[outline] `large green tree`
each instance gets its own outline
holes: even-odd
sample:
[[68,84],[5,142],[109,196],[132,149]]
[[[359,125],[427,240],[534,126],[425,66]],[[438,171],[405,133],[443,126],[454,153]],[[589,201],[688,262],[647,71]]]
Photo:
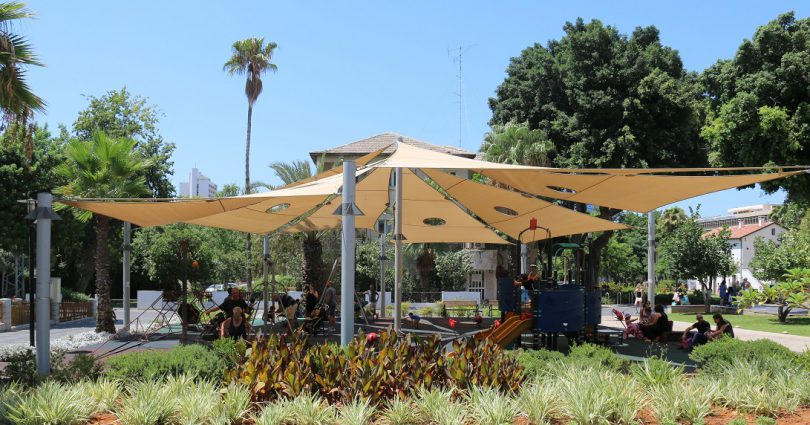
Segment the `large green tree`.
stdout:
[[543,130],[529,129],[528,125],[509,122],[504,125],[494,124],[492,130],[485,135],[481,150],[485,153],[485,159],[489,161],[510,164],[520,164],[536,166],[551,166],[551,154],[554,149],[553,143],[549,141],[547,135]]
[[[492,114],[491,126],[526,123],[531,130],[537,130],[547,139],[540,138],[537,143],[551,143],[554,147],[549,156],[554,165],[565,167],[650,167],[703,165],[706,161],[706,153],[698,138],[701,114],[698,107],[700,94],[695,82],[697,76],[686,72],[677,51],[661,44],[658,29],[652,26],[636,28],[629,36],[596,20],[586,23],[581,19],[564,25],[565,35],[559,40],[552,40],[546,45],[536,44],[526,49],[508,65],[506,78],[489,102]],[[583,236],[575,240],[587,246],[586,262],[587,280],[594,283],[599,273],[601,251],[611,236],[612,232],[604,232],[584,240]],[[613,218],[619,211],[601,207],[598,212],[602,218]],[[585,212],[586,206],[575,204],[574,209]],[[527,164],[529,155],[521,160]]]
[[148,104],[148,99],[131,93],[125,87],[119,90],[111,90],[99,97],[88,96],[89,104],[79,115],[73,125],[73,134],[81,140],[90,140],[95,132],[100,131],[112,139],[127,138],[135,141],[134,149],[143,157],[151,160],[150,165],[137,174],[143,177],[153,197],[160,198],[169,198],[174,196],[175,190],[170,178],[173,173],[173,163],[171,156],[175,149],[175,144],[165,142],[158,129],[160,113],[156,106]]
[[[756,29],[752,39],[743,41],[733,59],[719,61],[703,73],[701,80],[709,105],[708,119],[700,134],[711,144],[710,160],[713,166],[731,166],[803,165],[810,163],[810,18],[797,20],[791,11]],[[772,192],[780,188],[786,189],[791,200],[810,201],[810,178],[803,175],[761,184],[766,191]]]
[[[138,197],[150,193],[142,173],[150,166],[152,161],[145,158],[135,150],[136,141],[129,139],[112,139],[100,131],[93,134],[90,140],[72,139],[65,148],[65,161],[56,167],[55,172],[66,181],[63,186],[55,188],[54,193],[66,197],[101,198],[117,198]],[[111,218],[101,215],[94,216],[87,210],[74,210],[76,217],[84,221],[93,219],[96,233],[95,262],[96,291],[99,297],[96,331],[114,333],[115,329],[111,299],[109,254],[110,248],[108,242]]]
[[[250,193],[252,188],[250,180],[250,153],[253,107],[263,89],[262,75],[268,71],[276,72],[277,66],[272,62],[272,56],[277,46],[274,42],[265,43],[264,39],[255,37],[234,42],[232,46],[232,57],[224,64],[223,69],[232,75],[246,75],[245,92],[248,103],[246,144],[245,157],[245,193]],[[249,289],[252,284],[251,250],[252,240],[249,233],[246,237],[246,263],[247,282]]]
[[[200,290],[209,284],[239,281],[242,272],[243,260],[241,253],[241,232],[184,224],[175,224],[167,226],[140,229],[134,233],[132,244],[133,248],[133,267],[164,289],[178,289],[177,283],[186,277]],[[190,261],[182,259],[180,248],[182,240],[189,240]],[[198,268],[191,267],[191,261],[197,261]]]
[[697,220],[698,216],[694,214],[689,217],[665,239],[661,242],[659,254],[668,268],[668,274],[677,278],[690,279],[697,279],[705,293],[706,312],[709,313],[709,302],[716,278],[730,275],[735,270],[735,264],[731,255],[731,246],[728,241],[730,233],[726,228],[714,234],[705,235]]
[[0,110],[2,114],[3,130],[9,125],[11,131],[19,133],[28,149],[29,156],[33,147],[34,125],[32,112],[44,109],[46,103],[30,89],[26,80],[26,68],[30,66],[42,66],[26,38],[19,34],[14,32],[15,26],[18,21],[31,18],[33,14],[20,2],[1,2],[0,7]]

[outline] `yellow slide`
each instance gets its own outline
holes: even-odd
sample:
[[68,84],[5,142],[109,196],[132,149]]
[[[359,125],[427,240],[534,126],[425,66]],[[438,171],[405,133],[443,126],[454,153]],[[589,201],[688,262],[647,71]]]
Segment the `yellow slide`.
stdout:
[[516,339],[523,333],[532,327],[532,318],[521,319],[519,315],[514,316],[509,318],[497,328],[487,333],[486,337],[490,338],[497,344],[502,347],[504,347],[512,342]]

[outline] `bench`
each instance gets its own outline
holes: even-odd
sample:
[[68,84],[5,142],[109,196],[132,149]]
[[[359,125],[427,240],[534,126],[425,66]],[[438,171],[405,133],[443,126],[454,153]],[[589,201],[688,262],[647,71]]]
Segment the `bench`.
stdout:
[[448,300],[442,302],[443,306],[443,316],[448,317],[450,311],[470,311],[468,307],[474,307],[473,311],[475,315],[480,313],[479,306],[478,302],[473,300],[460,300],[452,301]]
[[712,313],[716,313],[733,315],[737,315],[738,311],[736,307],[730,306],[711,305],[710,308],[710,312]]

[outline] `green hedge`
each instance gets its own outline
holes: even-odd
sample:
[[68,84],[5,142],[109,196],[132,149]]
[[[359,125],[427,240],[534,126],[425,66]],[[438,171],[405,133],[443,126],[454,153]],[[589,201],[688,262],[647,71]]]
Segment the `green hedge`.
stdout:
[[724,338],[696,347],[689,356],[705,373],[718,373],[725,367],[740,359],[749,359],[766,360],[794,366],[802,366],[810,371],[810,353],[798,354],[793,352],[786,347],[770,340],[743,341],[738,339],[728,338]]
[[567,356],[559,352],[542,349],[521,351],[518,357],[518,361],[524,369],[524,373],[529,377],[553,373],[560,370],[562,366],[573,365],[581,367],[594,367],[600,369],[609,369],[615,371],[627,371],[630,362],[616,356],[609,348],[593,344],[585,343],[572,346],[570,352]]
[[224,373],[230,362],[227,355],[199,345],[191,345],[187,346],[178,346],[166,351],[147,351],[132,353],[111,357],[106,363],[105,374],[111,378],[124,379],[152,379],[170,375],[192,374],[202,378],[220,381],[224,378]]

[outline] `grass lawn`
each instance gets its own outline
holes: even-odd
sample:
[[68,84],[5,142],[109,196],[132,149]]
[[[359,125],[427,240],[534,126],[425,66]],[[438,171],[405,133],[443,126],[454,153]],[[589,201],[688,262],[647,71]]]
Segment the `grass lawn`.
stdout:
[[[786,323],[780,323],[775,316],[753,315],[727,315],[723,316],[730,321],[735,328],[739,327],[743,329],[768,332],[779,333],[785,331],[789,334],[810,337],[810,317],[789,317]],[[668,316],[671,320],[676,321],[692,323],[695,321],[695,314],[685,313],[675,313]],[[711,315],[703,315],[707,320],[714,325]]]

